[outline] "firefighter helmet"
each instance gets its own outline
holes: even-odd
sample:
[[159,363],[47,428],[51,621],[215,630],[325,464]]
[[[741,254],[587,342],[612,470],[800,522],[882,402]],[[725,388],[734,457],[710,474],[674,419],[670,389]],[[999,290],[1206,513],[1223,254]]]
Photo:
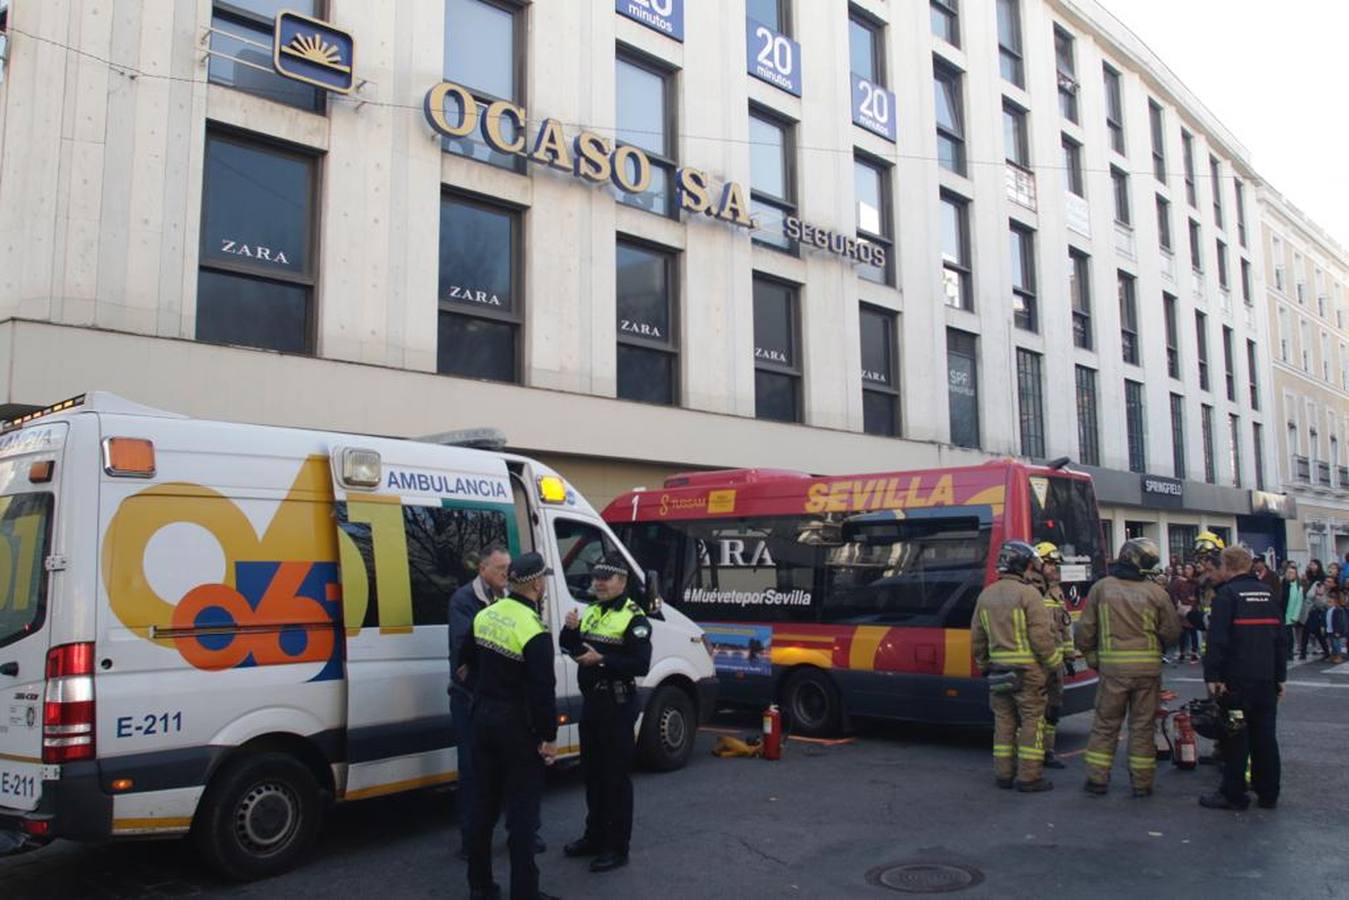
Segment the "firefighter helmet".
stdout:
[[1198,560],[1210,556],[1218,556],[1225,548],[1225,544],[1221,537],[1210,531],[1204,531],[1197,535],[1192,546],[1193,553]]
[[1239,733],[1245,726],[1244,718],[1236,718],[1216,700],[1209,698],[1192,700],[1185,707],[1190,716],[1192,725],[1200,736],[1213,740],[1221,740]]
[[1040,559],[1034,546],[1024,541],[1018,540],[1009,540],[1002,543],[996,562],[996,568],[998,572],[1017,574],[1022,574],[1036,562]]
[[1149,573],[1156,569],[1160,561],[1160,551],[1156,543],[1149,538],[1143,537],[1129,539],[1121,546],[1117,559],[1122,563],[1132,567],[1141,573]]
[[1043,541],[1035,544],[1034,549],[1043,562],[1052,564],[1057,566],[1061,566],[1063,562],[1063,557],[1057,546],[1051,542],[1047,541]]

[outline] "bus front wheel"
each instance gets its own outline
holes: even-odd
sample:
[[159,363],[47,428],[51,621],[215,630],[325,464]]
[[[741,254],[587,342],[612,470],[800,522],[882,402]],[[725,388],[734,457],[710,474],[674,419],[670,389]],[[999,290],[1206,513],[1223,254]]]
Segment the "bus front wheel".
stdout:
[[782,693],[782,705],[790,729],[800,735],[810,737],[823,737],[835,735],[839,732],[842,720],[842,706],[839,692],[827,674],[817,669],[805,668],[794,672],[785,682]]

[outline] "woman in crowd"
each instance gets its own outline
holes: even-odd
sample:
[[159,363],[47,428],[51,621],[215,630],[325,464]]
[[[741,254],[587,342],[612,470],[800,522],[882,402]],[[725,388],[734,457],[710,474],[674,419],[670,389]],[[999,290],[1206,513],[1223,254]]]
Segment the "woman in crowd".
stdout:
[[1299,659],[1305,660],[1308,639],[1314,636],[1320,646],[1322,658],[1330,657],[1330,650],[1325,633],[1326,611],[1328,604],[1326,593],[1327,583],[1325,572],[1319,560],[1314,558],[1308,563],[1304,573],[1303,584],[1305,601],[1310,607],[1299,643]]
[[1285,564],[1281,586],[1281,597],[1285,612],[1285,620],[1288,636],[1288,647],[1287,656],[1289,660],[1293,659],[1295,645],[1300,638],[1303,642],[1303,656],[1305,660],[1305,640],[1303,636],[1306,622],[1311,607],[1305,600],[1303,588],[1296,563],[1290,560]]
[[1182,566],[1175,566],[1177,573],[1171,580],[1167,587],[1168,593],[1176,607],[1183,626],[1178,649],[1177,662],[1188,659],[1192,664],[1199,661],[1199,643],[1198,632],[1192,619],[1192,615],[1196,610],[1196,594],[1195,573],[1193,564],[1186,564]]

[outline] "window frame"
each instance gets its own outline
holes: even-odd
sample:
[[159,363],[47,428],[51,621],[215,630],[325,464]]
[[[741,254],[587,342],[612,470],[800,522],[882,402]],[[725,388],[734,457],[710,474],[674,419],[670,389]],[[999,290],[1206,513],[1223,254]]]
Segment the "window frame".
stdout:
[[1260,411],[1260,405],[1258,351],[1255,341],[1248,338],[1246,342],[1247,348],[1247,363],[1250,406],[1253,411]]
[[[215,29],[214,21],[217,16],[234,25],[253,32],[252,36],[268,44],[274,41],[276,16],[267,17],[243,5],[225,0],[210,0],[210,28]],[[313,95],[309,105],[300,106],[267,96],[259,92],[212,80],[210,76],[210,61],[216,57],[207,55],[207,83],[239,91],[279,105],[327,117],[329,109],[329,92],[313,85],[304,85],[278,73],[272,73],[280,82],[298,91],[307,88]],[[315,0],[313,17],[322,20],[327,18],[329,0]],[[240,36],[232,36],[238,41]]]
[[[996,15],[999,55],[999,69],[1002,79],[1024,90],[1025,81],[1024,41],[1021,28],[1019,0],[996,0]],[[1003,38],[1004,24],[1006,24],[1008,35],[1014,42],[1014,46],[1004,43]],[[1010,67],[1015,76],[1009,79],[1006,67]],[[1004,9],[1011,16],[1004,23]]]
[[[526,311],[527,295],[524,282],[525,267],[523,229],[525,209],[504,202],[500,199],[453,189],[448,185],[442,185],[440,199],[442,206],[447,200],[506,214],[512,219],[511,261],[512,304],[514,312],[500,311],[487,307],[480,310],[437,296],[437,326],[442,312],[469,318],[475,318],[513,326],[514,342],[514,369],[512,381],[496,383],[523,384],[525,368],[522,350],[525,346]],[[440,372],[438,363],[435,374],[449,377],[484,378],[479,376]],[[440,345],[437,339],[437,354]]]
[[[849,26],[849,68],[852,75],[865,78],[876,86],[888,88],[884,42],[885,23],[876,19],[860,8],[850,4],[848,10]],[[851,27],[854,23],[868,32],[871,38],[871,61],[876,78],[869,78],[864,74],[851,71],[852,48],[851,43],[852,32]]]
[[[931,31],[933,37],[941,40],[958,49],[962,44],[959,9],[959,0],[929,0],[930,17]],[[950,37],[938,33],[935,27],[935,19],[939,15],[949,26]]]
[[1236,403],[1236,392],[1235,388],[1236,380],[1233,341],[1234,331],[1230,326],[1223,324],[1221,336],[1224,361],[1225,392],[1228,400]]
[[1221,161],[1210,153],[1209,160],[1215,226],[1220,230],[1225,230],[1224,210],[1221,181]]
[[[963,91],[963,80],[965,73],[934,56],[933,65],[933,77],[934,91],[940,91],[943,84],[953,91],[955,130],[941,122],[939,115],[936,120],[936,130],[938,142],[938,167],[960,177],[969,177],[966,130],[966,116]],[[943,139],[956,151],[951,155],[952,165],[948,167],[943,159],[942,146]]]
[[[1002,104],[1003,117],[1004,153],[1006,163],[1028,172],[1031,171],[1028,111],[1004,96]],[[1008,125],[1009,121],[1012,127],[1014,147],[1007,147]]]
[[[677,159],[678,147],[678,100],[675,81],[680,73],[666,62],[624,43],[616,43],[614,56],[615,78],[619,64],[625,64],[659,77],[662,87],[663,121],[666,143],[664,152],[658,154],[646,148],[638,147],[653,167],[666,171],[669,190],[667,211],[647,209],[637,204],[626,201],[627,193],[615,188],[615,201],[619,204],[667,219],[680,220],[680,205],[677,198],[676,179],[679,163]],[[617,95],[615,90],[615,119],[613,147],[634,146],[621,141],[617,135],[619,129]]]
[[772,22],[763,22],[750,16],[747,7],[746,17],[769,27],[781,35],[788,37],[793,37],[791,0],[770,0],[777,10],[776,21]]
[[1113,165],[1110,168],[1114,214],[1114,221],[1116,225],[1132,229],[1132,215],[1129,178],[1128,172]]
[[757,408],[757,389],[755,418],[764,421],[774,421],[786,424],[804,424],[804,385],[803,336],[801,330],[802,313],[801,306],[801,285],[756,270],[752,272],[752,291],[754,281],[760,281],[778,288],[786,289],[789,297],[790,313],[788,323],[790,330],[790,348],[793,361],[789,366],[754,356],[754,371],[763,371],[792,378],[795,386],[794,394],[795,418],[789,421],[760,417]]
[[1232,468],[1231,486],[1238,489],[1243,488],[1243,483],[1241,471],[1242,465],[1242,459],[1240,441],[1240,417],[1235,413],[1229,413],[1228,417],[1229,423],[1229,455]]
[[1170,396],[1170,413],[1171,435],[1173,447],[1173,473],[1175,478],[1184,480],[1187,476],[1186,455],[1184,427],[1184,396],[1173,392]]
[[1178,380],[1182,378],[1180,360],[1177,309],[1178,297],[1163,291],[1163,305],[1168,377]]
[[941,248],[941,261],[943,272],[954,272],[960,276],[961,294],[959,307],[949,303],[949,294],[944,294],[944,306],[969,312],[974,310],[973,276],[969,224],[969,211],[970,201],[958,194],[948,191],[940,191],[939,203],[943,205],[949,203],[956,212],[957,234],[960,244],[960,260],[948,259],[945,248]]
[[1078,443],[1080,461],[1083,465],[1100,466],[1100,443],[1099,420],[1097,415],[1098,399],[1097,370],[1090,367],[1078,364],[1075,368],[1075,395],[1077,411]]
[[1227,291],[1230,289],[1228,266],[1227,246],[1224,241],[1218,238],[1215,242],[1218,281],[1220,289]]
[[1167,180],[1165,142],[1165,123],[1163,107],[1150,97],[1148,101],[1151,150],[1154,178],[1165,185]]
[[[982,443],[980,384],[979,334],[948,326],[946,330],[945,353],[948,376],[947,384],[948,402],[948,436],[952,445],[975,449],[981,448]],[[973,401],[975,412],[972,425],[974,437],[973,444],[964,444],[956,442],[954,430],[949,419],[950,406],[953,401],[950,386],[950,361],[953,354],[971,360],[971,366],[974,396]],[[952,350],[953,334],[957,342],[969,342],[970,349],[967,353],[964,349]]]
[[903,421],[899,380],[899,342],[898,315],[894,310],[862,302],[859,305],[859,338],[867,330],[863,320],[869,316],[879,321],[883,319],[888,340],[888,386],[862,378],[862,389],[864,401],[867,393],[883,395],[893,403],[891,430],[887,432],[870,430],[866,427],[865,410],[863,420],[863,434],[885,437],[903,437],[902,425]]
[[1253,461],[1255,469],[1256,490],[1265,491],[1263,438],[1263,427],[1261,422],[1252,422],[1253,456]]
[[[1035,257],[1035,230],[1015,220],[1009,220],[1009,236],[1012,243],[1011,252],[1020,256],[1021,268],[1025,283],[1019,285],[1014,277],[1012,281],[1014,327],[1034,333],[1039,333],[1037,289],[1037,277]],[[1018,299],[1021,303],[1023,310],[1016,309]]]
[[1204,265],[1202,249],[1202,229],[1198,219],[1188,218],[1188,230],[1190,245],[1190,259],[1193,272],[1201,276],[1204,272]]
[[[1094,335],[1092,327],[1092,303],[1090,277],[1090,256],[1074,247],[1069,245],[1069,285],[1070,305],[1073,322],[1074,346],[1087,351],[1094,350]],[[1073,289],[1074,284],[1079,286],[1078,290]]]
[[[875,267],[867,266],[860,269],[858,277],[867,282],[889,286],[895,286],[895,249],[893,191],[890,166],[879,158],[855,149],[853,154],[854,168],[854,217],[857,221],[855,232],[856,238],[886,249],[886,259],[882,279],[878,281],[860,273]],[[880,214],[881,225],[888,233],[879,235],[862,229],[860,223],[860,201],[856,186],[856,170],[858,165],[877,172],[881,205]]]
[[1079,84],[1076,73],[1075,37],[1056,22],[1053,26],[1053,41],[1054,45],[1057,88],[1061,116],[1075,124],[1080,124],[1080,106],[1078,99]]
[[1061,145],[1064,156],[1065,186],[1069,193],[1084,199],[1086,195],[1086,185],[1082,165],[1082,145],[1065,133],[1061,133]]
[[1143,383],[1126,377],[1124,381],[1126,423],[1126,440],[1129,471],[1142,474],[1147,471],[1146,432],[1146,410]]
[[[211,122],[206,129],[203,150],[202,188],[198,229],[198,286],[201,270],[208,270],[235,277],[243,277],[267,283],[277,283],[305,289],[307,296],[303,339],[304,348],[298,355],[311,356],[317,353],[318,325],[317,296],[321,269],[321,204],[320,187],[323,183],[323,156],[280,140]],[[305,272],[278,272],[207,257],[205,246],[208,237],[205,225],[208,212],[209,145],[212,139],[306,163],[309,175],[310,208],[307,225],[309,234],[305,254],[307,265]],[[218,343],[200,338],[199,324],[194,327],[193,339],[202,343]],[[194,302],[199,303],[199,286],[194,295]],[[219,344],[223,346],[248,346],[231,344]],[[293,353],[297,351],[273,351]]]
[[1195,310],[1195,319],[1197,355],[1197,361],[1200,389],[1204,391],[1210,391],[1207,330],[1208,326],[1207,315],[1201,311]]
[[1122,361],[1126,364],[1137,366],[1141,364],[1140,335],[1136,291],[1136,277],[1122,270],[1117,270],[1117,292],[1120,316]]
[[1171,221],[1170,201],[1160,194],[1156,194],[1155,199],[1159,238],[1159,249],[1169,255],[1174,255]]
[[[480,3],[496,8],[512,16],[512,51],[514,63],[513,80],[516,88],[514,97],[500,97],[468,84],[462,85],[479,105],[479,115],[485,114],[486,106],[497,101],[507,101],[528,110],[525,88],[527,77],[525,58],[527,44],[524,21],[524,8],[511,0],[475,0]],[[503,171],[525,174],[527,162],[522,154],[509,156],[509,165],[501,165],[449,149],[451,138],[441,137],[441,148],[443,152]],[[448,48],[442,47],[441,72],[445,76],[445,53]],[[449,0],[442,0],[442,9],[447,11]]]
[[1122,78],[1120,72],[1104,61],[1102,67],[1105,98],[1105,118],[1111,149],[1120,156],[1126,153],[1125,131],[1123,117]]
[[1184,181],[1187,203],[1192,208],[1197,209],[1197,198],[1193,152],[1193,135],[1183,127],[1181,131]]
[[1015,349],[1017,382],[1019,432],[1021,455],[1033,459],[1045,459],[1046,451],[1043,395],[1043,355],[1018,345]]
[[671,398],[669,404],[623,398],[619,390],[621,375],[617,366],[617,352],[615,368],[615,387],[618,398],[651,405],[678,408],[682,401],[682,352],[678,338],[681,334],[681,320],[679,304],[680,290],[678,251],[619,231],[615,236],[615,307],[616,319],[620,318],[617,270],[617,252],[620,245],[662,257],[665,269],[666,299],[668,321],[667,338],[662,342],[625,332],[616,324],[616,346],[626,346],[645,351],[664,354],[671,359]]
[[[755,186],[752,164],[750,175],[750,189],[751,209],[755,202],[769,206],[783,213],[784,217],[796,215],[798,210],[797,185],[798,168],[796,157],[796,122],[772,111],[763,105],[750,102],[747,116],[779,129],[783,135],[782,147],[784,180],[787,197],[779,198],[760,190]],[[800,241],[786,237],[789,246],[785,248],[758,237],[756,232],[751,232],[751,240],[753,244],[793,256],[800,256]]]
[[1238,239],[1239,247],[1247,248],[1247,231],[1245,209],[1245,186],[1241,179],[1233,177],[1234,184]]

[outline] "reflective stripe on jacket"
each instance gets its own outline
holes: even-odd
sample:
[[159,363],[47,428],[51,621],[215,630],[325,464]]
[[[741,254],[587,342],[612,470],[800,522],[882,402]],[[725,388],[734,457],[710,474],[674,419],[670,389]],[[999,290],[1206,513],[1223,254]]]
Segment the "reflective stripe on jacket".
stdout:
[[1151,675],[1160,673],[1163,648],[1178,639],[1182,626],[1173,604],[1164,590],[1152,581],[1118,577],[1112,574],[1093,585],[1082,614],[1076,625],[1075,643],[1090,665],[1105,674],[1128,675]]
[[1054,633],[1051,618],[1039,590],[1022,577],[1005,574],[984,589],[979,596],[971,626],[971,646],[979,671],[986,671],[994,664],[1008,666],[1030,666],[1038,663],[1051,668],[1062,664],[1062,652]]

